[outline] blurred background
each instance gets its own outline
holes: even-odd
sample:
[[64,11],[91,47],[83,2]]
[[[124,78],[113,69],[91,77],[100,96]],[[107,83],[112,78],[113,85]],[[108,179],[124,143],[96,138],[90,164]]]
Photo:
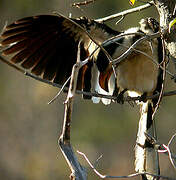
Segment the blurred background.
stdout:
[[[70,171],[65,161],[57,144],[57,140],[61,131],[63,118],[63,103],[65,99],[65,94],[61,95],[52,105],[46,105],[57,93],[58,89],[29,78],[0,62],[0,160],[0,179],[5,180],[62,180],[69,179]],[[94,163],[102,154],[103,156],[96,167],[101,173],[113,175],[127,175],[134,172],[134,151],[139,115],[137,107],[133,107],[128,104],[120,105],[115,103],[108,106],[101,104],[94,104],[90,101],[82,100],[80,96],[76,96],[74,104],[72,130],[71,135],[73,148],[83,152],[87,155],[90,161]],[[10,23],[17,19],[27,16],[42,14],[51,14],[54,10],[67,16],[72,12],[72,17],[85,16],[92,18],[100,18],[127,9],[132,8],[129,4],[128,0],[98,0],[91,4],[81,9],[71,7],[71,4],[79,1],[67,0],[0,0],[0,27],[2,29],[6,22]],[[159,141],[166,144],[176,131],[176,125],[175,121],[176,113],[175,109],[176,105],[176,96],[163,99],[161,106],[156,116],[156,121]],[[107,22],[111,27],[122,30],[132,26],[137,26],[140,18],[149,16],[158,17],[154,7],[140,12],[135,13],[126,17],[124,21],[115,26],[115,21]],[[167,156],[160,154],[161,175],[176,177],[176,173],[170,163]],[[87,167],[89,179],[93,180],[99,179],[88,166],[84,159],[78,155],[81,163]],[[166,86],[168,90],[175,89],[176,84],[167,80]],[[175,142],[172,143],[172,150],[174,153],[175,147]]]

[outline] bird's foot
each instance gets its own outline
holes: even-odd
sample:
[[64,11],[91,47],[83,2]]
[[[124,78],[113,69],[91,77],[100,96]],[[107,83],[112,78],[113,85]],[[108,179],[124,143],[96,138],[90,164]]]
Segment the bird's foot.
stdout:
[[143,93],[145,94],[142,94],[139,100],[139,102],[146,102],[147,100],[146,96],[147,98],[147,93]]
[[120,104],[124,104],[124,93],[128,90],[126,89],[125,89],[117,95],[117,97],[116,102]]

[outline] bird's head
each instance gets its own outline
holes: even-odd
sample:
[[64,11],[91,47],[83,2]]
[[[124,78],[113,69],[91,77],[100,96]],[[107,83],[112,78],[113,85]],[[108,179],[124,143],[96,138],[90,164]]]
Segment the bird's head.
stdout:
[[140,27],[140,28],[144,33],[149,34],[155,33],[159,31],[159,24],[154,18],[150,17],[149,18],[141,19],[140,23],[139,21]]

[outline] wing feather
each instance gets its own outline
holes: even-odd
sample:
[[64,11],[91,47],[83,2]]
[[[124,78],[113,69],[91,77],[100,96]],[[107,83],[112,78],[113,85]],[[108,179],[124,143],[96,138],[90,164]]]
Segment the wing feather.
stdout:
[[[9,47],[3,51],[3,55],[13,55],[10,60],[14,63],[19,63],[23,68],[28,69],[32,68],[30,71],[36,75],[43,75],[43,79],[53,80],[60,84],[63,84],[64,80],[70,76],[73,64],[76,62],[78,43],[80,38],[84,39],[83,32],[80,28],[75,25],[72,21],[61,16],[47,15],[41,15],[37,16],[24,18],[13,23],[7,26],[1,37],[2,38],[1,45],[5,46],[9,45]],[[83,52],[87,50],[83,48],[81,54],[89,54],[87,53]],[[87,57],[86,56],[82,57],[82,59]]]
[[[43,78],[57,83],[61,85],[68,79],[71,74],[72,68],[75,63],[77,59],[77,52],[78,44],[80,40],[82,41],[81,46],[81,60],[85,59],[90,55],[89,49],[89,45],[92,40],[85,31],[87,31],[92,34],[94,39],[100,43],[102,43],[105,39],[119,33],[105,25],[86,18],[73,19],[69,19],[61,15],[41,15],[37,16],[29,17],[18,20],[11,24],[7,26],[1,36],[1,45],[7,48],[3,51],[3,55],[12,55],[10,60],[14,63],[20,63],[21,66],[26,69],[30,69],[32,73]],[[83,89],[87,91],[91,91],[91,74],[92,62],[84,66],[80,71],[78,77],[78,89]],[[104,37],[105,34],[108,37]],[[93,51],[91,48],[91,52]]]

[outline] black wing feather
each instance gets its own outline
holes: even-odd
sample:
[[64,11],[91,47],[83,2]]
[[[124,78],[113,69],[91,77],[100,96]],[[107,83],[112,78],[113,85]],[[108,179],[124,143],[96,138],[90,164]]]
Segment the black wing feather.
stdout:
[[[51,80],[62,85],[71,74],[72,66],[76,63],[78,43],[82,34],[82,30],[78,27],[72,22],[62,16],[46,15],[37,16],[24,18],[13,23],[7,26],[4,32],[1,36],[2,39],[1,44],[4,46],[10,45],[10,47],[4,50],[3,53],[5,55],[14,54],[10,60],[14,63],[20,63],[21,66],[26,69],[30,69],[31,67],[31,72],[37,75],[43,75],[42,77],[45,79]],[[83,47],[80,54],[84,55],[80,58],[83,60],[89,55]]]
[[[3,52],[4,55],[12,55],[11,61],[14,63],[20,63],[21,66],[26,69],[30,69],[32,73],[45,79],[52,81],[61,85],[70,77],[73,65],[74,65],[77,59],[77,54],[78,44],[80,40],[82,40],[81,47],[81,60],[86,59],[89,55],[89,50],[85,48],[85,44],[89,44],[91,40],[83,28],[91,33],[93,30],[93,38],[101,43],[108,37],[104,38],[103,35],[110,36],[119,34],[119,32],[113,30],[104,24],[95,22],[95,21],[85,18],[73,19],[69,19],[61,15],[41,15],[37,16],[29,17],[18,20],[7,26],[1,36],[1,45],[7,48]],[[92,61],[80,69],[78,77],[78,84],[77,88],[85,90],[90,92],[91,86],[91,77]],[[100,60],[100,64],[105,62]],[[97,31],[99,33],[96,35]],[[102,37],[102,40],[99,39]]]

